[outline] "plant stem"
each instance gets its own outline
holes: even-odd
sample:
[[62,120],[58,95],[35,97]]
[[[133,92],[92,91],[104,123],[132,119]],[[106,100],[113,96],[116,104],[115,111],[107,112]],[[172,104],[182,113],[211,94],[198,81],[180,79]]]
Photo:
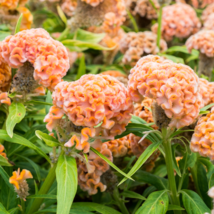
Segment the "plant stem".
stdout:
[[134,30],[136,33],[139,32],[138,26],[134,18],[130,12],[130,11],[127,10],[127,13],[130,20],[133,26]]
[[[178,195],[175,179],[173,165],[173,159],[172,155],[171,142],[169,140],[164,137],[164,141],[163,144],[165,151],[165,158],[167,170],[169,185],[171,193],[172,203],[175,205],[180,206],[179,193]],[[180,210],[176,210],[175,212],[174,210],[174,214],[181,214],[181,212]]]
[[69,32],[69,28],[67,26],[65,29],[57,39],[59,41],[61,41]]
[[25,202],[22,198],[21,200],[21,204],[22,210],[22,214],[25,214]]
[[159,12],[158,15],[158,25],[157,40],[157,46],[159,50],[160,53],[160,46],[161,34],[162,20],[162,10],[163,6],[160,6]]
[[129,214],[129,212],[126,207],[122,200],[121,199],[119,195],[119,193],[118,188],[115,188],[113,192],[113,197],[115,201],[116,201],[118,206],[123,214]]
[[[56,162],[50,170],[41,188],[38,193],[39,194],[47,194],[47,193],[55,180],[56,176],[55,170],[56,170],[57,163]],[[42,198],[39,198],[35,199],[30,209],[29,210],[28,214],[32,214],[37,211],[39,210],[40,206],[41,206],[44,199]]]

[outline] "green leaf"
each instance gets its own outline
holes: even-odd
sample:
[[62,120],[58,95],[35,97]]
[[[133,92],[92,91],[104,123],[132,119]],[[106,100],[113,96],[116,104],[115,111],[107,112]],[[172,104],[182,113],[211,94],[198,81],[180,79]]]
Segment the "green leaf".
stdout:
[[15,28],[15,34],[17,34],[20,30],[22,20],[23,16],[23,14],[20,15]]
[[128,197],[126,198],[131,198],[143,200],[146,200],[146,198],[139,194],[132,191],[130,191],[126,190],[128,191],[124,191],[120,194],[123,196]]
[[15,214],[17,210],[18,211],[20,208],[19,207],[15,207],[15,208],[9,210],[8,212],[11,214]]
[[100,34],[91,33],[91,32],[80,29],[78,29],[75,34],[75,39],[78,40],[85,42],[91,43],[95,44],[98,43],[104,38],[105,34],[106,33],[98,33]]
[[214,173],[213,173],[210,178],[209,183],[209,189],[214,186]]
[[146,201],[143,204],[137,211],[136,214],[165,214],[167,212],[168,208],[169,201],[168,194],[167,195],[168,190],[161,190],[163,191],[152,192],[154,193],[150,194]]
[[59,5],[57,5],[57,11],[61,19],[65,24],[66,26],[67,24],[67,19],[64,13]]
[[61,42],[64,44],[62,45],[64,45],[70,49],[70,48],[72,49],[74,47],[85,48],[89,48],[97,50],[111,50],[115,49],[115,47],[109,48],[102,46],[98,44],[94,44],[89,42],[85,42],[76,40],[65,40]]
[[178,164],[177,166],[177,162],[175,157],[175,153],[176,147],[180,144],[174,144],[172,147],[173,165],[174,170],[175,170],[179,177],[181,177],[181,173]]
[[104,206],[105,205],[89,202],[75,202],[75,204],[74,202],[71,210],[75,208],[79,209],[80,208],[82,207],[92,209],[89,211],[94,211],[98,212],[102,214],[121,214],[121,213],[114,209],[110,207]]
[[197,179],[199,190],[201,194],[203,200],[210,209],[211,207],[211,198],[207,195],[208,189],[209,191],[208,186],[208,182],[206,174],[206,171],[204,167],[200,162],[199,160],[197,163]]
[[38,198],[51,199],[57,199],[57,196],[56,195],[44,194],[46,195],[38,194],[36,195],[31,195],[27,197],[28,199],[33,198]]
[[92,147],[89,149],[92,151],[100,157],[105,161],[113,168],[128,179],[133,180],[130,176],[126,174],[122,171],[115,165],[107,158],[98,151]]
[[31,100],[26,102],[28,105],[28,103],[31,104],[40,105],[44,105],[53,106],[53,104],[51,103],[39,101],[34,100]]
[[[52,102],[53,104],[52,99],[51,91],[48,90],[46,98],[46,102],[52,104],[53,106]],[[49,112],[50,106],[45,106],[46,114],[50,113]]]
[[170,204],[168,206],[168,211],[173,210],[185,210],[185,209],[179,206]]
[[24,117],[26,112],[26,110],[23,104],[21,103],[15,103],[13,102],[9,107],[9,114],[6,121],[6,129],[8,134],[12,139],[13,135],[13,130],[16,124],[20,122]]
[[2,204],[1,202],[0,205],[0,213],[3,214],[9,214],[9,213]]
[[180,52],[189,54],[189,53],[186,46],[175,46],[168,48],[166,51],[167,53],[172,52]]
[[212,103],[200,109],[200,113],[201,112],[205,111],[214,106],[214,103]]
[[86,69],[85,60],[85,56],[83,53],[81,59],[80,57],[80,62],[77,74],[75,79],[77,80],[82,76],[85,74],[86,74]]
[[[142,166],[153,153],[161,144],[162,143],[160,140],[159,142],[153,143],[146,148],[146,149],[140,156],[130,171],[129,170],[128,176],[132,176],[135,172],[141,168]],[[121,185],[125,180],[126,182],[127,178],[123,178],[123,180],[117,185]]]
[[146,124],[146,121],[139,117],[134,115],[132,115],[131,122],[133,123]]
[[46,144],[47,145],[51,147],[55,147],[60,146],[59,142],[53,137],[49,135],[38,130],[35,132],[37,137],[45,142]]
[[8,161],[6,158],[1,155],[0,156],[0,166],[12,166]]
[[176,63],[180,63],[185,64],[183,58],[177,57],[171,55],[163,54],[159,54],[164,57],[165,57],[170,60]]
[[206,205],[203,201],[198,194],[190,190],[181,190],[183,203],[186,210],[188,214],[203,214],[207,212],[210,213],[211,211]]
[[77,176],[77,169],[76,162],[75,158],[66,156],[63,154],[59,157],[56,170],[57,188],[57,214],[69,214],[70,209],[77,190],[78,181]]
[[13,191],[14,191],[13,185],[9,183],[9,176],[5,170],[0,166],[0,174],[2,178],[9,188]]
[[3,41],[7,36],[11,35],[10,32],[8,32],[0,31],[0,41]]
[[6,141],[18,144],[23,145],[32,149],[33,149],[39,153],[37,154],[39,154],[43,157],[51,164],[51,162],[48,156],[39,148],[26,139],[18,135],[14,134],[12,138],[11,139],[5,130],[0,130],[0,139],[2,139]]

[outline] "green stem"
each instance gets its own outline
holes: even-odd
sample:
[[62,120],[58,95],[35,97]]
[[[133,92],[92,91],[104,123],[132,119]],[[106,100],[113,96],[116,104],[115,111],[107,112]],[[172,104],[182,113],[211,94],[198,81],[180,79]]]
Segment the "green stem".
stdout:
[[134,18],[130,12],[130,11],[127,10],[127,13],[130,20],[133,26],[134,30],[136,33],[139,32],[139,29],[136,22]]
[[25,214],[25,202],[22,198],[21,200],[21,204],[22,210],[22,214]]
[[123,214],[129,214],[129,211],[127,209],[125,205],[121,199],[119,195],[119,192],[117,188],[115,188],[113,192],[113,197],[115,201],[116,201],[118,206]]
[[163,6],[160,6],[159,12],[158,15],[158,25],[157,40],[157,46],[159,50],[160,53],[160,46],[161,34],[162,20],[162,10]]
[[[179,193],[178,195],[175,179],[173,165],[173,159],[171,146],[171,142],[165,138],[164,137],[163,147],[164,145],[165,153],[165,158],[167,170],[169,185],[171,193],[172,203],[175,205],[180,206]],[[173,212],[175,213],[173,214],[179,214],[183,213],[179,210],[177,210]]]
[[[56,176],[55,172],[57,164],[56,162],[50,170],[41,188],[38,193],[39,194],[47,194],[47,193],[55,180]],[[32,214],[37,211],[38,211],[43,202],[44,199],[42,198],[39,198],[35,199],[28,213],[28,214]]]
[[61,41],[69,32],[69,28],[67,26],[65,29],[57,39],[59,41]]

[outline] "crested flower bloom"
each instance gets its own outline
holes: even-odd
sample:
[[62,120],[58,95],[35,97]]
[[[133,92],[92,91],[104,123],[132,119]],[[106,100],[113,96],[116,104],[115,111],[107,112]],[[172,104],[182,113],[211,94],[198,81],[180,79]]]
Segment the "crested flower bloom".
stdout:
[[74,11],[75,11],[77,5],[77,1],[75,0],[63,0],[62,5],[61,3],[61,8],[64,13],[68,16],[70,17],[74,15]]
[[108,139],[113,139],[117,135],[123,132],[131,117],[130,114],[133,110],[133,104],[124,85],[114,78],[107,75],[85,75],[75,82],[63,82],[58,84],[55,88],[55,90],[52,96],[54,105],[50,110],[49,114],[45,118],[44,122],[48,122],[47,129],[51,132],[65,113],[68,117],[68,118],[74,125],[84,127],[81,131],[81,135],[73,135],[69,141],[64,145],[70,147],[76,144],[76,148],[85,152],[89,152],[89,145],[88,141],[89,137],[99,136]]
[[204,116],[199,119],[194,131],[194,133],[191,140],[190,147],[193,152],[199,152],[200,155],[205,157],[209,157],[212,160],[214,160],[214,137],[213,139],[214,133],[214,108],[212,108],[210,113],[205,116]]
[[[122,58],[123,63],[127,64],[131,64],[133,67],[136,63],[142,56],[150,54],[156,54],[159,52],[156,41],[157,41],[157,35],[152,32],[146,31],[145,32],[141,32],[137,33],[131,32],[124,35],[120,42],[120,50],[124,55],[123,60]],[[161,38],[160,45],[161,52],[166,50],[167,48],[167,43],[163,40]]]
[[205,22],[210,18],[208,17],[214,13],[214,3],[212,4],[210,4],[203,12],[201,18],[203,22]]
[[1,91],[5,92],[9,90],[11,81],[11,78],[12,74],[11,69],[7,63],[3,62],[3,60],[0,55],[0,91]]
[[[201,24],[196,14],[196,13],[192,7],[186,4],[172,4],[174,5],[167,6],[163,8],[162,23],[162,30],[161,28],[163,38],[167,41],[171,41],[174,37],[182,38],[186,38],[200,30]],[[157,24],[156,24],[152,27],[152,31],[156,33],[158,28]]]
[[165,114],[170,120],[169,126],[179,128],[190,125],[195,119],[199,114],[200,107],[201,103],[201,98],[199,94],[199,80],[197,76],[191,68],[185,65],[181,64],[174,63],[170,60],[166,60],[158,56],[149,55],[140,59],[136,65],[132,70],[131,68],[131,73],[129,76],[129,80],[128,89],[133,101],[137,102],[143,99],[141,98],[146,97],[154,99],[159,107],[163,110]]
[[0,144],[0,155],[7,159],[7,156],[5,152],[4,151],[4,146]]
[[9,182],[14,185],[15,189],[15,190],[20,198],[24,200],[26,200],[25,198],[29,195],[28,190],[29,192],[29,187],[26,181],[26,179],[33,178],[33,177],[30,171],[23,169],[20,173],[20,169],[17,170],[19,171],[14,171],[12,176],[10,177]]
[[199,66],[198,70],[199,76],[201,74],[211,77],[212,72],[214,65],[214,59],[213,61],[214,55],[214,31],[210,30],[202,30],[197,33],[189,38],[186,42],[186,46],[189,52],[193,51],[192,50],[192,49],[196,49],[200,51],[199,60]]
[[214,13],[210,15],[209,16],[206,21],[205,21],[203,25],[203,29],[208,30],[214,30],[214,21],[213,23],[214,17]]
[[52,90],[58,83],[62,81],[62,77],[65,76],[69,68],[69,61],[67,52],[65,47],[61,43],[57,41],[52,39],[48,33],[43,29],[33,29],[22,31],[12,36],[8,36],[0,45],[0,53],[4,60],[13,68],[19,68],[18,73],[27,72],[24,70],[33,70],[33,76],[35,80],[38,84],[48,88]]
[[6,92],[0,92],[0,105],[3,104],[5,104],[9,106],[10,104],[11,106],[11,101],[9,97],[8,98],[8,93]]
[[102,2],[104,1],[102,0],[81,0],[84,2],[94,7],[95,7],[101,3]]
[[6,8],[7,9],[12,10],[16,9],[18,5],[21,6],[26,4],[28,0],[0,0],[0,7]]

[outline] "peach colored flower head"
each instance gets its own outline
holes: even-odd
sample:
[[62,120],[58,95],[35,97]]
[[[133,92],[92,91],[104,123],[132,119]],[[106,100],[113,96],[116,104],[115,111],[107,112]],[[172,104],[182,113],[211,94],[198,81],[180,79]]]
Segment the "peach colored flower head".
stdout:
[[69,68],[69,61],[67,52],[65,47],[59,42],[51,38],[49,34],[43,29],[31,29],[22,31],[12,36],[8,36],[0,45],[1,52],[0,53],[3,58],[11,67],[16,68],[22,67],[27,62],[31,63],[34,68],[34,78],[39,84],[52,90],[55,86],[57,84],[62,81],[62,77],[65,76]]
[[98,6],[102,1],[103,3],[103,0],[80,0],[94,7]]
[[68,16],[70,17],[74,15],[74,11],[75,11],[77,5],[77,1],[75,0],[64,0],[62,4],[61,3],[61,8],[64,13]]
[[[136,63],[143,55],[154,54],[158,53],[159,51],[156,43],[157,39],[157,35],[152,32],[146,31],[145,32],[141,32],[137,33],[131,32],[124,35],[120,42],[120,49],[123,54],[124,52],[124,56],[122,61],[126,64],[131,64],[133,67]],[[161,39],[160,47],[161,51],[161,52],[166,50],[167,48],[167,43],[163,40]]]
[[0,155],[7,159],[7,156],[5,152],[4,151],[4,146],[0,144]]
[[214,108],[212,108],[211,112],[205,116],[204,116],[199,119],[194,131],[194,133],[192,137],[190,147],[193,152],[199,152],[200,155],[205,157],[209,157],[212,160],[214,160]]
[[14,175],[10,177],[9,182],[15,186],[15,188],[19,190],[20,186],[21,183],[25,180],[30,178],[34,178],[33,177],[30,171],[29,171],[25,169],[20,172],[20,169],[17,170],[19,171],[14,171],[13,174]]
[[203,22],[206,22],[208,20],[209,16],[213,14],[214,12],[214,3],[212,4],[210,4],[203,12],[201,18]]
[[22,13],[23,15],[21,24],[20,31],[26,30],[31,28],[31,26],[33,22],[33,16],[29,10],[25,7],[21,7],[21,6],[17,8],[17,10],[20,14]]
[[[138,13],[141,17],[145,17],[149,19],[156,19],[157,17],[157,13],[156,11],[151,4],[149,0],[139,0],[136,2],[136,6],[134,12],[134,13]],[[156,8],[159,9],[160,7],[160,6],[157,0],[152,0]]]
[[135,67],[130,71],[128,89],[131,96],[133,100],[137,102],[141,100],[143,96],[148,97],[154,99],[157,103],[164,111],[167,117],[171,119],[169,126],[179,128],[190,125],[194,120],[198,116],[201,103],[201,98],[199,94],[199,81],[197,76],[191,68],[185,65],[181,64],[174,63],[170,60],[166,60],[158,56],[150,55],[140,59],[137,63]]
[[[57,124],[59,119],[65,114],[74,125],[86,127],[81,130],[81,138],[75,135],[64,145],[70,147],[76,143],[76,149],[84,149],[85,153],[89,149],[88,138],[96,135],[100,135],[108,139],[111,139],[115,136],[123,132],[131,117],[130,114],[133,110],[133,104],[124,85],[114,78],[107,75],[84,75],[79,80],[72,82],[63,82],[58,84],[55,88],[55,90],[52,95],[54,105],[50,110],[49,114],[45,118],[44,122],[48,122],[47,128],[50,132]],[[94,127],[98,125],[95,129]]]
[[200,51],[200,52],[204,54],[208,57],[214,57],[214,31],[210,30],[204,30],[200,31],[194,35],[193,35],[186,41],[186,45],[189,52],[193,51],[192,50],[192,49],[196,49]]
[[205,22],[204,21],[203,29],[206,30],[214,30],[214,21],[213,23],[214,17],[214,13],[210,15],[209,16]]
[[3,62],[2,58],[1,60],[1,55],[0,57],[0,91],[7,92],[10,87],[12,72],[11,74],[11,69],[7,63]]
[[16,9],[18,5],[21,6],[26,4],[28,0],[0,0],[0,8],[3,7],[3,8],[7,8],[8,10],[12,10]]
[[[196,14],[196,13],[192,7],[186,4],[175,4],[173,5],[167,6],[163,8],[162,23],[162,34],[163,38],[167,41],[171,41],[174,37],[182,38],[186,38],[200,30],[201,24]],[[152,28],[153,32],[157,33],[157,24],[155,24]]]
[[9,106],[10,104],[11,106],[11,101],[9,97],[8,98],[8,93],[6,92],[0,92],[0,105],[3,104],[5,104]]
[[202,78],[199,78],[199,83],[200,89],[199,91],[202,97],[202,104],[201,108],[211,103],[212,102],[211,98],[212,100],[213,88],[213,84]]

